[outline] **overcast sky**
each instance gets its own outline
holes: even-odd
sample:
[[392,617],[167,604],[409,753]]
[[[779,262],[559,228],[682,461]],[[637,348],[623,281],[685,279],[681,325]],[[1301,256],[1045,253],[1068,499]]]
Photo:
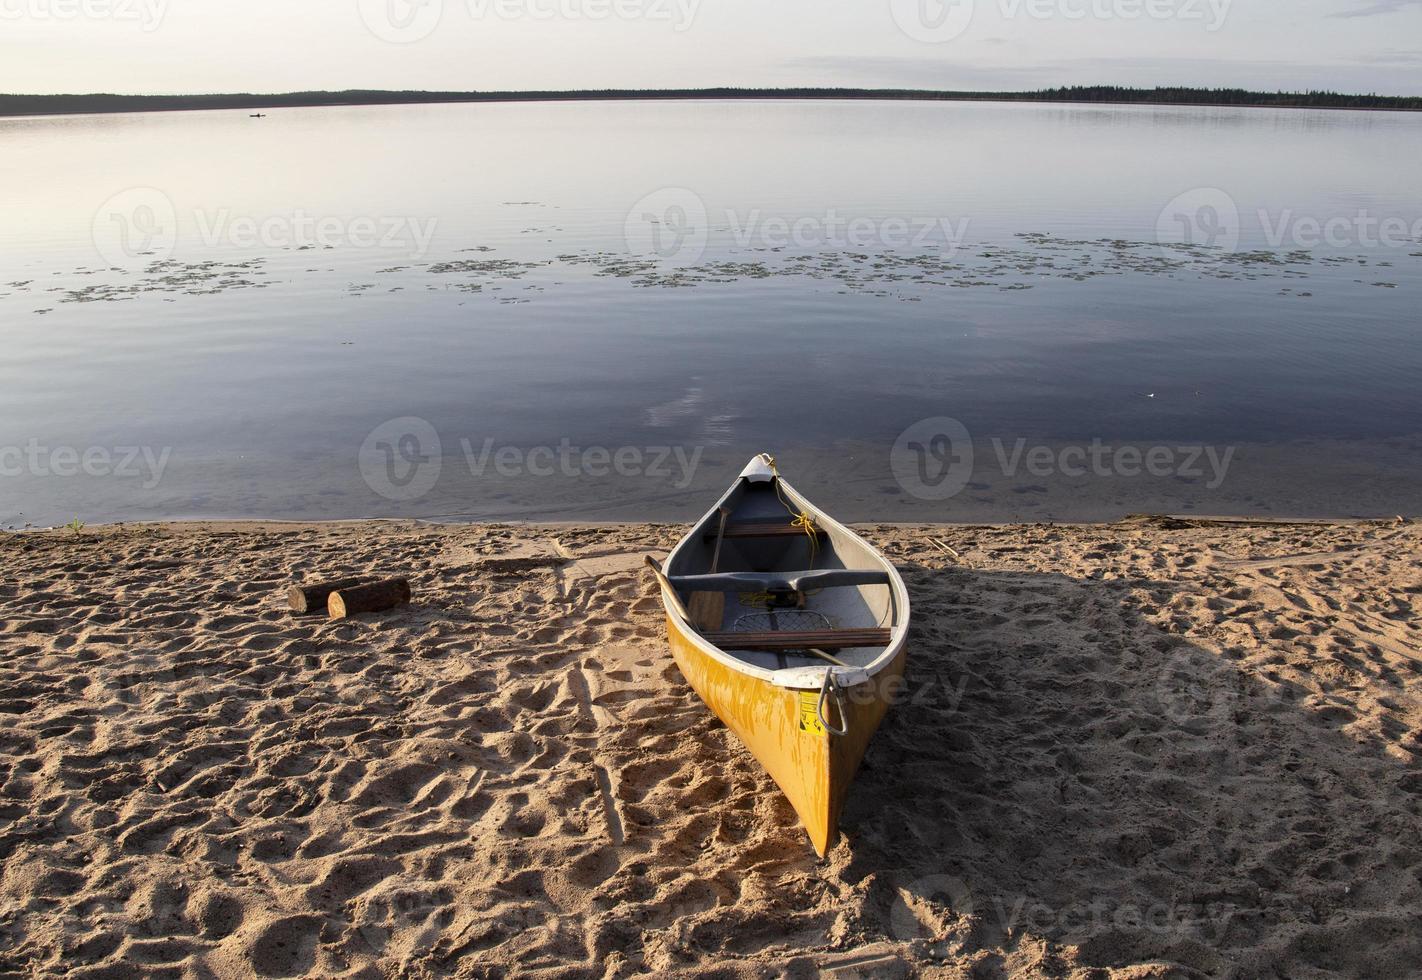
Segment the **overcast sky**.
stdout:
[[182,93],[360,88],[479,89],[828,85],[1003,89],[1086,83],[1309,88],[1422,95],[1422,0],[0,0],[0,92]]

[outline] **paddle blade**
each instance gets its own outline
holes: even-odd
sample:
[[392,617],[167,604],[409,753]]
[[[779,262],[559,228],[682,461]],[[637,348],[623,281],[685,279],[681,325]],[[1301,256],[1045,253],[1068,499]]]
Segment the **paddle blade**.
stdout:
[[700,631],[715,631],[721,629],[725,607],[725,592],[697,592],[690,595],[688,607],[691,623]]

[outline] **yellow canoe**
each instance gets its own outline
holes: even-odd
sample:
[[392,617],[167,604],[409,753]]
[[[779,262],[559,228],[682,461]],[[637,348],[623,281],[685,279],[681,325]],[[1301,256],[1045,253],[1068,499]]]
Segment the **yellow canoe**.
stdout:
[[[895,696],[901,693],[910,605],[906,588],[894,567],[856,534],[818,510],[780,477],[770,456],[754,458],[723,497],[676,547],[659,571],[672,654],[686,679],[706,704],[739,737],[788,797],[821,857],[837,840],[839,815],[870,740]],[[720,593],[710,618],[697,598]]]

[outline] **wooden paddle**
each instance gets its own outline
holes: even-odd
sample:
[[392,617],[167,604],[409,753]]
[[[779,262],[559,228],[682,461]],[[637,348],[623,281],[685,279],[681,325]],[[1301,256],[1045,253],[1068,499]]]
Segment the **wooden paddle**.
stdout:
[[[724,618],[725,604],[725,593],[720,591],[696,592],[690,595],[688,605],[692,624],[702,631],[720,630]],[[719,560],[726,527],[731,511],[729,507],[721,507],[720,512],[720,522],[709,574],[716,574],[719,569]]]
[[686,621],[690,622],[690,615],[671,582],[666,576],[661,567],[651,555],[647,555],[644,562],[653,572],[661,587],[665,592],[677,613]]

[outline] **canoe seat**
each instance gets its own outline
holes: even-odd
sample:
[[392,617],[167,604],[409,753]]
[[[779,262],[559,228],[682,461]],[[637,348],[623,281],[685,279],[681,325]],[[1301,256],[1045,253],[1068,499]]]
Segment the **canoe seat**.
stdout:
[[811,631],[711,632],[702,634],[707,641],[722,649],[740,650],[785,651],[808,649],[832,650],[865,647],[884,647],[890,642],[892,630],[887,628],[864,628]]
[[[803,537],[808,535],[808,531],[804,528],[792,524],[785,520],[775,521],[745,521],[727,525],[724,537],[730,539],[785,537]],[[715,541],[719,532],[714,528],[704,533],[703,539],[707,541]],[[827,535],[824,529],[816,527],[814,531],[817,538],[823,538]]]
[[890,584],[888,572],[876,570],[828,569],[811,571],[758,573],[754,572],[742,572],[696,575],[671,576],[670,580],[677,589],[692,592],[798,592],[816,589]]

